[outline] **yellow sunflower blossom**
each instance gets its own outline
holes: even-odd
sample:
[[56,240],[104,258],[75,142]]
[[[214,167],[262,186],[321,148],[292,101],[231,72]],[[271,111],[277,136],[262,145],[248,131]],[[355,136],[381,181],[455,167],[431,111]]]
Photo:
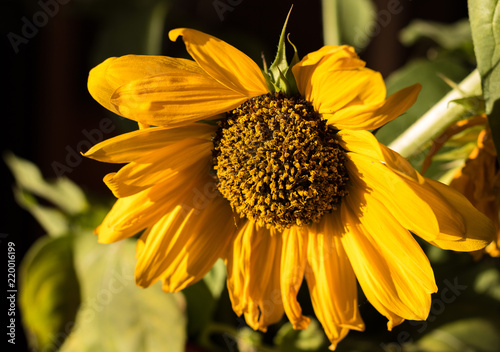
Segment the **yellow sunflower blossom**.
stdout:
[[447,186],[422,176],[401,156],[379,143],[369,130],[376,129],[405,112],[415,101],[420,89],[419,84],[408,87],[386,98],[386,89],[380,74],[367,68],[350,46],[326,46],[307,55],[291,68],[299,95],[288,95],[272,90],[269,79],[249,57],[230,45],[214,37],[192,29],[181,28],[170,31],[171,41],[181,36],[194,61],[160,56],[126,56],[108,59],[91,71],[88,86],[93,97],[107,109],[139,123],[144,128],[103,141],[92,148],[84,155],[104,162],[127,163],[118,172],[107,175],[104,180],[118,200],[96,231],[100,242],[109,243],[143,232],[137,243],[136,283],[144,288],[161,279],[165,291],[176,292],[201,279],[219,258],[224,258],[227,269],[227,284],[234,312],[243,316],[251,327],[262,331],[286,315],[295,329],[306,329],[310,319],[302,314],[297,294],[305,276],[315,312],[334,348],[352,329],[362,331],[365,327],[358,310],[356,279],[373,306],[388,319],[389,330],[406,319],[423,321],[429,314],[432,293],[437,291],[433,272],[426,256],[410,232],[441,248],[462,251],[478,250],[488,244],[494,236],[494,227],[489,219],[473,207],[463,195]]
[[500,257],[500,223],[499,219],[500,205],[500,170],[498,166],[496,150],[486,116],[484,115],[475,118],[482,118],[485,127],[479,134],[476,147],[471,153],[462,168],[458,170],[450,184],[450,186],[456,189],[467,197],[472,204],[479,210],[488,216],[493,222],[496,228],[496,239],[482,250],[475,253],[476,257],[480,257],[485,252],[494,257]]

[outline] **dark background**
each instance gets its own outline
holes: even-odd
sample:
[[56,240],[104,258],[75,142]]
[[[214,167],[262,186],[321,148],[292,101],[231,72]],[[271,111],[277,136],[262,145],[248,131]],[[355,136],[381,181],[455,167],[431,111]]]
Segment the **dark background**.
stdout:
[[[22,18],[32,19],[34,14],[41,10],[38,1],[3,0],[0,6],[2,34],[2,72],[1,115],[2,119],[0,152],[10,151],[37,164],[46,178],[56,178],[53,162],[65,163],[69,148],[77,151],[81,141],[86,140],[83,130],[99,129],[99,123],[106,117],[116,118],[116,128],[102,137],[109,138],[134,126],[110,114],[90,97],[87,91],[86,83],[89,70],[109,56],[117,56],[130,53],[141,54],[133,49],[140,46],[125,35],[120,45],[103,47],[102,37],[111,22],[120,20],[118,16],[106,16],[120,11],[126,14],[121,25],[126,29],[128,20],[134,18],[133,5],[127,14],[125,3],[134,3],[138,9],[143,5],[138,1],[65,0],[66,4],[60,4],[56,14],[26,43],[20,44],[16,53],[8,38],[9,33],[21,34]],[[186,56],[183,44],[170,42],[166,34],[171,29],[179,27],[191,27],[219,37],[247,53],[260,65],[261,50],[269,62],[273,59],[284,19],[292,3],[294,7],[287,30],[302,56],[323,46],[320,1],[297,0],[293,1],[248,0],[232,1],[239,4],[225,14],[222,22],[214,9],[212,0],[173,0],[165,20],[165,33],[162,54],[170,56]],[[398,32],[413,19],[418,18],[450,23],[467,16],[467,2],[463,0],[400,0],[401,12],[392,16],[387,26],[380,26],[380,32],[360,54],[370,68],[381,71],[385,78],[419,52],[403,47],[398,40]],[[16,242],[18,265],[22,256],[33,242],[43,234],[43,230],[31,216],[15,204],[12,194],[13,178],[4,163],[0,162],[2,178],[2,216],[0,232],[7,235],[0,239],[0,252],[6,254],[7,241]],[[111,197],[110,193],[102,182],[102,178],[106,173],[116,170],[116,165],[108,165],[82,158],[80,163],[65,175],[73,180],[88,193]],[[19,325],[16,343],[18,350],[26,349]],[[389,0],[375,0],[379,12],[388,8]],[[5,336],[2,331],[0,345],[4,344]],[[6,316],[6,312],[0,310],[0,315]]]

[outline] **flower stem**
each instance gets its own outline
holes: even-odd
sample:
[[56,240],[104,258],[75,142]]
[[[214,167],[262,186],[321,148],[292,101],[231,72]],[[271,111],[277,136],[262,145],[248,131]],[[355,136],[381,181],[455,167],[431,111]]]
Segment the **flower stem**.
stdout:
[[394,141],[387,146],[405,157],[409,157],[424,146],[428,142],[434,138],[451,123],[458,120],[466,114],[468,110],[462,105],[450,102],[456,99],[481,95],[481,81],[477,69],[470,74],[455,88],[446,95],[427,112],[421,117]]
[[338,18],[338,9],[337,0],[322,0],[322,10],[323,32],[324,45],[340,45],[340,38]]

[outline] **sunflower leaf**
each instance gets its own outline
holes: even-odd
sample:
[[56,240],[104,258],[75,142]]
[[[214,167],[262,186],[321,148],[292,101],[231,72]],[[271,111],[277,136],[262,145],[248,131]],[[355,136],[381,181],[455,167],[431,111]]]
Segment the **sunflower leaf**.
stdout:
[[500,68],[499,64],[500,60],[500,23],[500,2],[497,0],[477,0],[469,1],[469,15],[471,24],[472,34],[478,69],[482,79],[483,94],[486,101],[486,114],[491,113],[494,102],[500,98]]
[[432,40],[444,49],[453,50],[465,47],[469,47],[472,40],[471,35],[471,30],[469,22],[467,19],[463,19],[451,24],[447,24],[436,22],[418,19],[412,21],[408,26],[401,31],[400,36],[400,40],[404,45],[409,46],[414,45],[420,38],[428,38]]
[[20,309],[23,315],[23,324],[27,333],[29,343],[33,350],[45,351],[55,350],[69,333],[80,303],[80,294],[79,285],[73,262],[73,236],[65,236],[51,238],[46,236],[39,239],[29,250],[21,264],[19,289],[20,295]]
[[148,352],[166,350],[176,352],[185,351],[186,333],[186,319],[184,311],[185,303],[182,294],[171,294],[163,292],[160,284],[143,290],[134,283],[135,249],[135,240],[126,240],[112,244],[101,245],[97,243],[97,238],[89,232],[77,237],[74,248],[75,254],[75,266],[82,288],[82,304],[77,315],[73,331],[61,348],[61,352],[119,351],[123,352],[134,351]]
[[186,288],[182,292],[186,298],[188,322],[187,330],[189,336],[193,336],[200,332],[209,322],[215,309],[216,305],[225,286],[226,282],[226,270],[225,265],[222,259],[220,259],[205,276],[202,280]]
[[34,196],[28,192],[24,191],[18,187],[14,187],[14,195],[17,202],[20,206],[30,212],[31,214],[43,228],[49,236],[54,237],[60,236],[68,232],[70,224],[66,215],[56,208],[44,206],[39,204]]
[[279,351],[295,352],[312,351],[316,351],[326,343],[326,339],[319,323],[313,318],[309,326],[306,330],[294,330],[291,323],[287,322],[278,331],[274,340],[275,344],[280,347]]
[[85,196],[81,189],[74,183],[68,179],[63,177],[57,179],[53,182],[47,182],[43,177],[40,171],[36,165],[24,159],[18,157],[11,153],[5,153],[4,159],[14,176],[17,184],[22,189],[35,195],[43,198],[52,203],[66,213],[71,214],[76,214],[85,210],[88,206]]
[[500,1],[496,0],[468,0],[469,12],[469,16],[471,24],[472,36],[478,69],[481,76],[481,80],[486,111],[496,149],[500,151],[500,54],[500,15]]
[[448,323],[433,330],[420,339],[414,346],[408,346],[407,351],[426,351],[430,352],[453,351],[497,351],[496,346],[500,346],[500,336],[498,333],[498,325],[500,321],[496,318],[473,317],[473,318],[458,320]]

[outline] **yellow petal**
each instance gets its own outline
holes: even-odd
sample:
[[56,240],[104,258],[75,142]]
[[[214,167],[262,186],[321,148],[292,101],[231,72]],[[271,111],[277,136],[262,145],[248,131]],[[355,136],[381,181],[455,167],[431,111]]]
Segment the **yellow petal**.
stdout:
[[312,85],[311,97],[313,105],[320,114],[332,114],[348,105],[358,104],[362,105],[383,102],[386,94],[384,82],[380,73],[364,68],[356,69],[331,71],[315,77],[311,83]]
[[444,197],[461,215],[465,221],[465,231],[461,233],[454,231],[452,227],[449,232],[443,232],[439,237],[430,243],[444,249],[449,249],[457,251],[475,251],[483,248],[495,239],[496,231],[493,223],[488,217],[478,210],[461,194],[455,190],[441,183],[431,179],[426,179],[427,183]]
[[196,175],[187,170],[179,173],[176,177],[172,177],[163,182],[143,191],[128,197],[118,199],[113,207],[96,231],[99,236],[99,243],[109,243],[133,236],[142,230],[151,226],[161,219],[164,214],[168,213],[179,204],[185,209],[194,207],[206,198],[200,196],[200,194],[204,194],[206,189],[210,189],[214,187],[214,181],[206,174]]
[[137,284],[142,287],[146,287],[161,279],[163,283],[163,289],[168,292],[176,292],[201,279],[222,255],[233,236],[235,229],[231,209],[227,201],[214,193],[206,195],[207,199],[204,207],[183,208],[181,204],[164,216],[141,236],[143,244],[139,252],[135,274]]
[[189,60],[158,56],[127,55],[120,57],[113,57],[106,60],[91,70],[89,74],[88,83],[88,90],[94,99],[106,108],[115,113],[120,114],[115,105],[111,103],[111,98],[117,88],[132,81],[166,73],[175,72],[196,72],[201,73],[202,71],[195,62]]
[[381,148],[384,155],[384,161],[392,170],[400,175],[402,180],[406,183],[430,205],[438,221],[439,227],[439,232],[436,238],[427,238],[424,233],[417,234],[431,243],[436,240],[443,241],[444,248],[454,244],[458,250],[467,250],[469,244],[473,246],[481,246],[481,242],[475,242],[471,241],[468,245],[463,238],[467,237],[466,220],[466,215],[471,214],[476,214],[473,207],[470,203],[461,201],[454,195],[458,193],[446,186],[440,187],[438,191],[431,180],[420,175],[411,165],[408,161],[395,152],[386,147],[381,144]]
[[228,256],[226,261],[227,271],[227,285],[233,309],[238,316],[244,314],[247,322],[254,330],[266,331],[268,325],[280,320],[284,312],[280,288],[280,265],[282,249],[282,239],[280,235],[270,233],[274,231],[257,227],[253,221],[247,221],[245,225],[240,229],[234,241],[232,250],[228,251]]
[[401,319],[393,320],[395,316],[412,320],[425,320],[429,313],[431,301],[431,294],[437,291],[431,266],[423,251],[408,231],[402,227],[399,223],[381,203],[364,190],[353,188],[342,205],[341,212],[342,223],[347,227],[345,235],[341,239],[357,278],[368,300],[383,314],[390,310],[393,314],[387,315],[389,327],[393,326]]
[[178,126],[183,125],[228,111],[240,105],[247,100],[246,96],[225,87],[204,73],[194,73],[179,71],[133,81],[119,87],[111,97],[111,101],[121,115],[133,120],[143,123],[160,126]]
[[221,84],[230,89],[249,98],[261,95],[268,93],[267,85],[260,69],[255,62],[246,55],[234,47],[219,39],[204,33],[192,29],[182,28],[170,30],[169,35],[170,40],[175,41],[180,36],[182,36],[188,52],[205,72]]
[[356,278],[340,239],[343,231],[338,211],[324,216],[321,222],[310,229],[308,241],[306,278],[314,310],[328,337],[334,346],[346,335],[344,329],[364,330],[364,324],[360,316],[358,309]]
[[309,318],[302,315],[302,310],[297,300],[297,295],[303,281],[307,255],[307,233],[294,226],[282,232],[283,240],[283,247],[281,259],[281,284],[282,298],[285,312],[294,329],[306,329],[310,322]]
[[425,183],[424,177],[419,174],[413,167],[409,161],[401,156],[401,155],[382,144],[379,144],[383,157],[382,161],[383,159],[387,166],[414,181],[422,184]]
[[84,154],[84,156],[104,162],[113,163],[126,163],[134,161],[150,153],[172,144],[176,143],[187,138],[197,138],[209,140],[214,133],[217,127],[203,123],[196,123],[190,125],[177,128],[169,128],[157,127],[142,129],[127,133],[121,134],[117,136],[103,141],[95,145]]
[[381,145],[372,133],[368,131],[362,130],[341,130],[336,134],[340,137],[339,142],[342,147],[348,151],[363,155],[377,160],[384,160],[384,155],[381,149]]
[[292,71],[296,80],[299,92],[310,102],[312,98],[311,93],[313,77],[317,76],[321,76],[336,70],[364,67],[365,63],[359,59],[353,48],[348,46],[325,46],[314,52],[307,54],[302,60],[292,67]]
[[[473,207],[468,201],[463,201],[457,192],[446,186],[442,185],[422,176],[413,168],[409,162],[397,153],[382,145],[380,146],[386,165],[399,175],[401,179],[426,201],[432,209],[439,224],[439,231],[437,236],[428,237],[424,232],[415,233],[427,241],[439,247],[461,251],[467,251],[471,248],[481,247],[483,243],[489,235],[484,233],[483,236],[477,234],[477,230],[480,226],[469,218],[470,214],[479,214]],[[464,238],[468,237],[467,220],[470,224],[471,230],[471,240],[469,241]],[[483,231],[490,227],[488,223],[481,223]],[[477,219],[483,218],[478,215]]]
[[[432,208],[428,203],[428,199],[424,197],[407,183],[397,174],[383,164],[378,160],[358,154],[354,153],[347,153],[348,158],[354,163],[347,163],[348,172],[354,187],[362,188],[369,192],[371,196],[377,198],[396,218],[405,228],[422,237],[429,241],[435,239],[439,233],[439,224]],[[366,150],[365,146],[362,146],[362,151]],[[356,150],[353,144],[351,149]]]
[[117,198],[121,198],[130,196],[162,182],[175,176],[180,172],[188,169],[192,174],[209,173],[211,165],[211,154],[212,142],[200,139],[189,138],[154,151],[124,166],[116,173],[109,174],[104,178],[104,182]]
[[391,121],[405,112],[410,107],[414,104],[416,100],[421,88],[420,84],[415,84],[399,91],[393,94],[382,103],[356,104],[351,105],[331,114],[324,114],[323,117],[328,121],[327,123],[333,125],[338,129],[365,130],[370,130],[378,128]]

